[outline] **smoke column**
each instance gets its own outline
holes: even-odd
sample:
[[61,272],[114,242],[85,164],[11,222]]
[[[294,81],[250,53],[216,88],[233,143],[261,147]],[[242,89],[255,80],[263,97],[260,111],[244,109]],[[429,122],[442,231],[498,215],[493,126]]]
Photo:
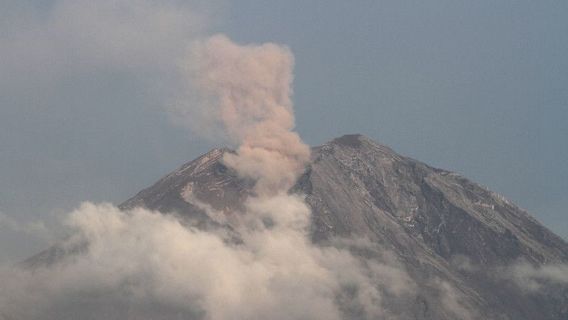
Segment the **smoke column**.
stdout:
[[234,143],[238,144],[236,155],[226,154],[224,161],[244,177],[253,178],[257,183],[255,190],[259,195],[269,195],[288,190],[293,184],[309,159],[309,147],[303,143],[297,133],[293,132],[294,122],[294,114],[291,99],[291,90],[293,62],[293,57],[290,51],[285,47],[270,43],[254,46],[239,46],[222,35],[216,35],[205,41],[198,44],[193,48],[195,68],[192,73],[194,85],[198,90],[205,105],[202,109],[217,115],[226,133]]

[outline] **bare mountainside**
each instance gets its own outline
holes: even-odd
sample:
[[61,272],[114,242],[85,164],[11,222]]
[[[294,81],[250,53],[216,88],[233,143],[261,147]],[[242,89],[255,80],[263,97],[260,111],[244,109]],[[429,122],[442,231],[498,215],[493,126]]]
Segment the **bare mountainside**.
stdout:
[[[388,319],[550,319],[561,320],[568,319],[568,267],[568,244],[539,223],[526,212],[500,196],[452,172],[434,168],[415,160],[399,155],[389,148],[360,135],[345,135],[321,146],[312,148],[312,160],[291,191],[305,196],[312,213],[309,233],[313,242],[320,246],[346,246],[362,261],[378,261],[406,274],[412,284],[400,284],[402,294],[397,293],[395,279],[390,279],[387,272],[375,285],[380,287],[386,283],[390,289],[383,292],[382,303],[388,312]],[[229,149],[215,149],[186,164],[119,206],[123,209],[142,207],[180,216],[199,228],[226,228],[233,231],[244,200],[252,193],[253,182],[241,179],[223,164],[223,156]],[[27,264],[36,265],[59,259],[67,254],[64,249],[53,248],[28,260]],[[359,313],[345,306],[349,319],[363,319]],[[234,239],[238,242],[239,235],[235,230]]]

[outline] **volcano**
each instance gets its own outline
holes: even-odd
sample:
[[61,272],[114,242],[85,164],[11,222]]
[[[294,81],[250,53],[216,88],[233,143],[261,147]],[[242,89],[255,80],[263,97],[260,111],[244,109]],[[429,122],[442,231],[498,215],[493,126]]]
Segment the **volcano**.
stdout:
[[[312,212],[309,234],[312,242],[319,246],[332,246],[339,238],[366,242],[366,248],[351,250],[361,261],[380,260],[387,255],[408,274],[415,286],[411,294],[401,297],[384,293],[383,303],[395,319],[554,319],[559,320],[568,319],[568,286],[564,272],[568,259],[568,244],[524,211],[503,197],[453,172],[435,168],[398,154],[389,148],[361,135],[346,135],[311,149],[311,161],[290,192],[304,196]],[[222,162],[224,154],[234,152],[228,149],[215,149],[174,171],[119,206],[124,210],[140,207],[176,215],[197,228],[224,228],[232,231],[244,202],[252,193],[254,182],[241,178]],[[80,254],[81,249],[54,247],[26,261],[27,265],[36,266],[57,261],[71,254]],[[354,312],[349,319],[360,319]],[[235,230],[235,242],[240,237]]]

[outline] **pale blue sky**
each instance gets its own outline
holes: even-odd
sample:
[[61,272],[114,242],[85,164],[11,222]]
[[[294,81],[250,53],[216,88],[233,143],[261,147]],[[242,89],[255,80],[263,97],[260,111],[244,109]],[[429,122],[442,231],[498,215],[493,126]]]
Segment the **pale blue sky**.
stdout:
[[[128,20],[88,1],[4,1],[0,1],[0,51],[9,58],[0,60],[0,213],[23,226],[38,219],[49,222],[83,200],[121,202],[172,169],[215,146],[172,124],[162,105],[173,81],[174,60],[183,40],[222,31],[238,42],[277,42],[289,45],[296,57],[294,89],[298,131],[312,146],[346,133],[363,133],[401,153],[438,167],[453,170],[506,196],[566,239],[568,230],[568,1],[225,1],[193,3],[188,7],[207,18],[185,25],[185,16],[163,19],[152,14],[153,6],[147,6]],[[46,245],[43,238],[29,238],[23,231],[5,227],[0,230],[0,259],[23,257]],[[152,0],[123,0],[128,5],[146,4]],[[165,1],[186,8],[182,0]],[[122,30],[131,23],[135,28]]]

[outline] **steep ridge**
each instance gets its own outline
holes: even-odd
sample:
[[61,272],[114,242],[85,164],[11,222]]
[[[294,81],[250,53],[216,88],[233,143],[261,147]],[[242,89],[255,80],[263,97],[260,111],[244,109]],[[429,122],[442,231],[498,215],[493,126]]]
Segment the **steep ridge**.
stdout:
[[375,143],[369,139],[357,134],[339,138],[314,150],[314,158],[306,176],[301,178],[300,189],[306,193],[314,211],[316,238],[334,234],[357,233],[372,237],[379,236],[384,233],[376,232],[388,225],[424,244],[438,255],[446,259],[456,255],[465,255],[475,264],[506,263],[521,257],[536,263],[565,261],[568,256],[566,242],[545,228],[526,212],[512,204],[503,197],[480,186],[454,173],[430,167],[415,160],[400,156],[387,147]]
[[[429,314],[441,300],[431,286],[433,280],[446,282],[461,292],[463,305],[470,310],[468,317],[516,319],[564,319],[568,317],[566,306],[566,287],[551,293],[529,293],[521,291],[505,279],[511,267],[523,261],[535,265],[565,263],[568,257],[568,246],[565,241],[545,228],[527,213],[500,196],[454,173],[430,167],[417,161],[398,155],[390,149],[357,134],[341,137],[313,150],[313,160],[305,175],[299,181],[298,189],[307,194],[307,200],[313,211],[313,235],[315,242],[335,236],[348,237],[364,237],[395,254],[418,284],[417,300],[424,302],[424,317],[435,319],[441,315]],[[565,304],[557,302],[558,296]]]

